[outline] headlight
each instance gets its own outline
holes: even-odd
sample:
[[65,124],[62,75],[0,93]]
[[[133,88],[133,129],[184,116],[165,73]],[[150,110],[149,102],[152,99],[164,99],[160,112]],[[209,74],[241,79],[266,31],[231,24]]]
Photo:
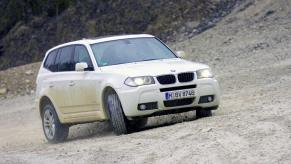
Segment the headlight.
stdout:
[[209,69],[203,69],[196,71],[197,75],[198,80],[199,79],[206,78],[210,78],[214,77],[211,70]]
[[142,76],[138,77],[128,77],[125,81],[124,83],[129,86],[134,87],[145,85],[155,84],[154,78],[150,76]]

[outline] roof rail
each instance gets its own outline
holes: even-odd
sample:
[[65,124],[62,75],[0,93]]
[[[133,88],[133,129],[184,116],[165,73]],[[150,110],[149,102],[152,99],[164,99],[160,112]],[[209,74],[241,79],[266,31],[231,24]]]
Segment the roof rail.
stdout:
[[128,35],[135,35],[133,34],[122,34],[120,35],[107,35],[101,36],[90,38],[82,38],[82,40],[88,40],[86,39],[91,40],[100,39],[110,37],[114,37]]

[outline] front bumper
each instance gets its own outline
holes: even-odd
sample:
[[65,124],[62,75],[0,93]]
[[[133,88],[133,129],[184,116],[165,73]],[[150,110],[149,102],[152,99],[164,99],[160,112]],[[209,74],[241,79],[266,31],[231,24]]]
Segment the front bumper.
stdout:
[[[207,78],[203,79],[197,79],[191,82],[183,83],[178,82],[174,84],[166,85],[162,85],[158,83],[152,85],[148,85],[137,87],[131,87],[125,86],[121,88],[116,90],[121,102],[125,116],[130,117],[148,116],[153,115],[156,113],[160,113],[169,111],[170,114],[171,112],[170,110],[176,111],[180,109],[182,113],[184,111],[181,109],[198,108],[204,108],[215,107],[219,106],[220,100],[220,88],[218,83],[216,79],[212,78]],[[191,104],[172,107],[166,107],[164,103],[165,96],[164,93],[159,90],[162,88],[167,88],[183,86],[187,86],[189,85],[196,85],[194,101]],[[138,104],[148,103],[150,102],[157,102],[157,109],[145,110],[138,110]],[[200,96],[205,96],[207,95],[213,95],[214,97],[213,101],[206,103],[199,103]]]

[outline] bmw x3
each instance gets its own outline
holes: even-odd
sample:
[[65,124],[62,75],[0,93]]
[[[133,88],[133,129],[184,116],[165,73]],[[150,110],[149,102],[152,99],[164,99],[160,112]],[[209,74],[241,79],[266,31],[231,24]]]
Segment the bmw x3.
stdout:
[[218,109],[220,98],[220,91],[218,83],[211,71],[211,69],[206,65],[185,60],[185,53],[182,51],[174,52],[160,40],[156,37],[146,34],[140,34],[138,35],[128,35],[105,37],[90,39],[84,39],[59,45],[47,51],[39,71],[37,78],[36,101],[41,116],[43,129],[45,136],[49,142],[61,142],[67,138],[70,126],[76,124],[109,120],[114,132],[119,135],[128,133],[131,128],[139,126],[144,126],[147,122],[147,118],[151,116],[184,112],[192,110],[196,110],[196,117],[203,117],[211,116],[213,110]]

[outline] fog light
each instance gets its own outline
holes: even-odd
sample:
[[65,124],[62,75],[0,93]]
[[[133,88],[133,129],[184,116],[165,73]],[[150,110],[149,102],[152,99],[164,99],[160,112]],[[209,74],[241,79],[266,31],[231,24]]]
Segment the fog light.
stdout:
[[214,101],[214,95],[207,95],[205,96],[201,96],[198,103],[200,104],[205,103],[209,103],[213,101]]
[[158,102],[148,102],[146,103],[138,104],[137,109],[143,111],[143,110],[147,110],[158,109]]
[[208,96],[208,102],[211,102],[212,100],[212,96]]
[[142,104],[141,106],[140,104],[140,110],[146,110],[146,105]]

